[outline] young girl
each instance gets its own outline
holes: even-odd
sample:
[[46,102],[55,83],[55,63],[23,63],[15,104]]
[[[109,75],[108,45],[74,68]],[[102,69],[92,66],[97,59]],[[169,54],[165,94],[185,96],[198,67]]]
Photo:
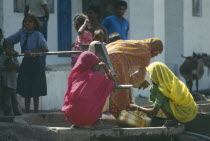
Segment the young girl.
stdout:
[[40,28],[40,24],[37,18],[33,15],[29,14],[23,20],[22,25],[22,29],[21,29],[6,39],[9,43],[13,45],[19,42],[20,42],[21,50],[22,53],[26,53],[23,59],[19,70],[18,79],[17,91],[21,96],[25,98],[25,111],[27,114],[30,110],[30,102],[32,97],[34,101],[34,112],[36,113],[38,112],[39,100],[39,96],[43,96],[47,95],[46,77],[45,75],[44,64],[44,60],[43,56],[30,56],[30,53],[40,52],[44,52],[48,51],[48,49],[46,41],[43,36],[42,33],[39,32]]
[[[88,23],[89,25],[89,20],[87,18],[84,14],[77,14],[74,19],[74,24],[75,28],[78,33],[78,35],[75,42],[74,46],[74,50],[77,51],[82,51],[81,45],[84,44],[88,44],[92,42],[92,33],[86,30],[87,28]],[[76,55],[72,55],[72,59],[71,63],[72,69],[73,67],[76,62],[79,55],[80,54],[74,54]]]

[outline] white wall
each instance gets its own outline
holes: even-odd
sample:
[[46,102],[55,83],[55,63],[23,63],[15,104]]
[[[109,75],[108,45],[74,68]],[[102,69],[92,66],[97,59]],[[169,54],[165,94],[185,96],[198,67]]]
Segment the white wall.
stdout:
[[[210,1],[208,0],[202,0],[202,16],[200,17],[196,17],[192,16],[192,1],[190,0],[184,0],[184,55],[187,56],[191,56],[193,52],[200,53],[204,52],[205,53],[210,54],[210,31],[209,33],[210,27],[210,8],[209,10],[210,5]],[[207,70],[205,70],[205,74],[201,80],[199,82],[199,88],[202,89],[210,88],[210,76],[207,76]]]
[[0,28],[3,28],[3,0],[0,0]]
[[[22,25],[21,24],[23,18],[23,14],[18,13],[14,13],[13,10],[14,10],[13,5],[14,7],[13,1],[3,0],[3,12],[4,16],[3,21],[3,29],[5,33],[5,37],[7,37],[12,34],[16,32],[20,29]],[[15,48],[18,48],[19,51],[19,44],[18,47]]]
[[130,0],[128,9],[129,13],[130,31],[129,30],[130,35],[130,39],[133,40],[140,40],[153,37],[154,35],[154,11],[153,7],[154,3],[153,0]]
[[180,56],[183,52],[184,45],[183,30],[183,0],[168,0],[166,1],[165,2],[165,45],[165,62],[168,67],[174,72],[174,74],[178,76],[179,72],[178,73],[180,63],[184,59]]
[[47,96],[40,97],[40,104],[39,108],[42,110],[50,110],[61,109],[62,105],[63,105],[65,92],[67,87],[68,77],[70,71],[48,71],[47,73],[46,71],[47,83],[47,92],[48,92]]
[[209,40],[210,34],[209,30],[210,28],[210,8],[209,10],[210,5],[210,1],[208,0],[202,0],[202,16],[200,17],[196,17],[192,16],[192,1],[190,0],[186,0],[188,1],[184,1],[184,36],[185,40],[184,45],[185,46],[184,51],[184,55],[188,56],[192,55],[193,51],[196,52],[205,52],[209,54],[210,54],[210,46],[209,48],[210,42],[210,38]]
[[154,10],[154,37],[160,38],[163,41],[164,49],[161,55],[156,56],[158,57],[152,58],[152,62],[155,61],[165,62],[165,47],[166,49],[165,42],[165,12],[164,8],[165,10],[165,5],[164,0],[154,0],[154,8],[153,6]]

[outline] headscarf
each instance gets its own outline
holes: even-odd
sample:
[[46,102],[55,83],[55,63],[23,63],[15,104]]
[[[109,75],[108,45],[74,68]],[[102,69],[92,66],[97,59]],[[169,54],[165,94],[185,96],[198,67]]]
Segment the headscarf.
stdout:
[[177,78],[169,68],[164,64],[160,62],[154,62],[147,67],[147,70],[149,73],[151,80],[158,85],[158,89],[167,97],[169,98],[169,103],[175,118],[179,121],[184,123],[190,121],[195,118],[196,115],[198,111],[198,108],[191,94],[185,84]]
[[150,39],[145,39],[143,40],[145,44],[146,43],[151,49],[151,52],[157,52],[161,53],[163,50],[163,45],[162,41],[158,38],[148,38]]
[[[126,85],[131,84],[135,87],[139,87],[145,79],[146,73],[146,68],[149,64],[152,57],[151,50],[152,52],[151,48],[163,48],[163,44],[154,44],[154,42],[158,41],[162,43],[160,39],[156,39],[150,38],[152,39],[140,40],[118,40],[107,45],[106,47],[116,75],[115,79],[117,85]],[[130,98],[128,90],[115,90],[115,91],[112,96],[112,114],[116,117],[117,117],[120,111],[126,109],[126,108],[130,103]]]
[[[131,77],[129,78],[124,78],[128,80],[119,84],[131,84],[135,86],[135,88],[137,84],[138,86],[144,81],[146,73],[146,69],[145,69],[149,64],[152,57],[152,52],[157,51],[161,53],[163,49],[163,45],[161,40],[157,38],[148,38],[150,39],[140,40],[118,40],[107,45],[106,47],[112,63],[115,71],[117,75],[117,72],[121,71],[121,67],[123,64],[125,70],[126,74],[118,74],[126,77],[126,75]],[[122,77],[122,76],[116,76],[118,77]]]
[[68,86],[64,99],[64,103],[62,109],[68,121],[75,125],[82,126],[89,125],[96,121],[102,113],[102,109],[105,103],[107,97],[108,97],[112,90],[113,86],[113,81],[100,73],[91,70],[92,67],[100,62],[97,56],[92,53],[89,51],[84,51],[79,57],[72,71],[69,76],[68,82]]

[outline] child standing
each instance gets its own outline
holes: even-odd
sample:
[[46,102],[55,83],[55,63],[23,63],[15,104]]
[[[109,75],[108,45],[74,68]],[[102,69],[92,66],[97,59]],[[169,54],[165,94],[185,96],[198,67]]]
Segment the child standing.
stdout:
[[34,102],[34,112],[36,113],[38,112],[39,100],[39,96],[43,96],[47,95],[46,77],[44,67],[44,60],[43,56],[31,56],[30,53],[41,52],[47,52],[48,50],[47,44],[45,39],[43,35],[39,32],[40,28],[40,24],[38,20],[34,15],[30,14],[23,19],[22,26],[23,28],[12,35],[6,39],[11,45],[13,45],[19,42],[20,42],[21,50],[22,53],[26,53],[23,59],[19,70],[18,77],[17,93],[18,93],[23,97],[25,98],[25,111],[27,114],[30,110],[30,106],[31,98],[33,98]]
[[[89,20],[86,18],[88,17],[83,14],[77,14],[74,19],[74,24],[75,28],[78,33],[78,35],[75,42],[74,46],[74,50],[77,51],[82,51],[81,45],[84,44],[88,44],[92,42],[92,33],[86,30],[87,28],[88,23],[89,25]],[[74,54],[76,55],[72,55],[72,59],[71,63],[72,69],[73,67],[76,62],[79,55],[80,54]]]
[[10,57],[5,54],[4,47],[8,45],[5,41],[2,32],[1,28],[0,31],[0,106],[4,112],[4,115],[7,116],[11,116],[12,114],[12,109],[15,116],[16,115],[21,115],[21,112],[19,111],[17,98],[16,94],[17,78],[16,74],[19,66],[19,63],[16,57]]
[[96,31],[95,29],[93,36],[93,40],[90,44],[88,50],[89,51],[90,51],[96,55],[102,62],[106,62],[106,60],[103,55],[105,54],[100,51],[97,52],[96,49],[96,44],[106,44],[105,41],[105,34],[103,30],[101,29],[97,29]]

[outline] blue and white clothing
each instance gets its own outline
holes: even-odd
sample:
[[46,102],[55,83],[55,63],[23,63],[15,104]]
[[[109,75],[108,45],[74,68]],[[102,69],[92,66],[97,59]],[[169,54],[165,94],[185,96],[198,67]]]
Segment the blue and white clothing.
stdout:
[[106,17],[103,21],[102,24],[107,30],[109,35],[114,32],[116,32],[120,34],[121,38],[121,39],[126,40],[128,39],[129,24],[128,19],[127,21],[124,17],[122,21],[122,22],[116,17],[118,16],[113,15],[111,16]]
[[26,50],[24,51],[38,50],[47,49],[48,51],[47,43],[42,33],[38,31],[34,30],[32,31],[28,31],[24,29],[22,29],[20,30],[6,39],[9,43],[13,45],[19,42],[20,42],[21,49],[22,47],[23,49],[23,44],[26,37],[26,34],[28,34],[28,40],[26,46]]
[[[18,72],[17,89],[17,93],[21,95],[22,97],[27,98],[32,98],[30,97],[36,98],[40,96],[44,96],[47,95],[46,75],[45,74],[45,61],[43,57],[44,56],[37,56],[33,57],[24,57],[22,61]],[[46,41],[43,35],[38,31],[32,30],[34,31],[28,31],[24,29],[22,29],[17,32],[6,39],[9,43],[13,45],[19,42],[20,42],[21,49],[23,53],[28,51],[48,49]]]

